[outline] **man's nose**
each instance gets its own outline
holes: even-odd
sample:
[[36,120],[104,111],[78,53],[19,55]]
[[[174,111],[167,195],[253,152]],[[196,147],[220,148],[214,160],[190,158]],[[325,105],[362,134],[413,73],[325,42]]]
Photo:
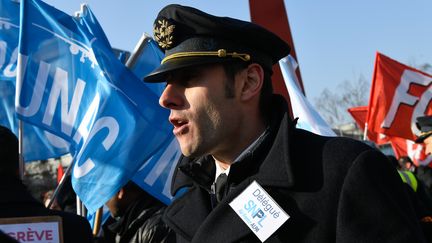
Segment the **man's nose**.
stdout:
[[175,109],[181,106],[182,102],[182,99],[180,94],[178,90],[175,85],[171,84],[167,84],[167,85],[164,90],[159,99],[159,104],[163,107],[169,109]]

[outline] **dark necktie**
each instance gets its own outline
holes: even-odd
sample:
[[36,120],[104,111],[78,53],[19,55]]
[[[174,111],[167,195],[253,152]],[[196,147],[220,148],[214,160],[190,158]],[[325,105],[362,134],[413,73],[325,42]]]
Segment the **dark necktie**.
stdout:
[[225,188],[227,180],[227,176],[225,173],[221,173],[216,180],[215,187],[215,191],[217,202],[219,202],[223,199],[225,192]]

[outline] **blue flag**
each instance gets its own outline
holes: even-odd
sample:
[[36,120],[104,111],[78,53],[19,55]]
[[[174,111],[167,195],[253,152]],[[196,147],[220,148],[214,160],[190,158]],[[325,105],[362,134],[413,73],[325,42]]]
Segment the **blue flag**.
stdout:
[[108,39],[105,34],[97,19],[91,10],[87,5],[88,4],[81,4],[81,10],[78,14],[78,18],[76,18],[80,23],[80,25],[85,26],[88,31],[99,39],[99,41],[111,49],[111,46]]
[[115,55],[122,63],[126,63],[130,55],[130,52],[128,51],[115,48],[113,48],[113,51]]
[[[16,73],[18,50],[19,28],[19,3],[11,0],[0,0],[0,124],[9,128],[18,136],[18,121],[15,112],[15,91]],[[32,161],[58,157],[69,152],[68,143],[60,138],[55,136],[32,125],[24,123],[23,130],[23,156],[25,161]]]
[[170,140],[172,127],[168,120],[168,111],[161,108],[158,104],[158,97],[146,86],[115,57],[109,45],[99,36],[104,36],[99,29],[89,29],[91,25],[81,23],[84,18],[72,17],[38,0],[21,0],[21,18],[18,63],[16,111],[20,118],[43,128],[68,141],[75,150],[74,157],[72,183],[75,191],[91,213],[95,211],[117,192],[132,177],[142,164]]
[[[134,182],[146,191],[161,201],[166,204],[170,204],[174,198],[170,193],[171,187],[171,180],[178,160],[179,160],[181,153],[179,145],[176,139],[172,133],[170,133],[170,142],[168,142],[155,154],[148,160],[144,162],[142,166],[138,171],[133,178]],[[139,42],[132,55],[126,64],[140,80],[154,69],[159,66],[164,54],[158,47],[157,43],[152,38],[144,35]],[[165,87],[165,83],[145,83],[159,98]],[[180,192],[177,196],[181,194]]]
[[[143,165],[138,171],[133,178],[134,182],[146,191],[164,203],[168,205],[176,198],[171,195],[171,181],[178,161],[181,155],[180,148],[176,138],[173,136],[170,143],[168,143],[146,162]],[[183,190],[175,195],[177,197],[183,193]]]
[[[143,35],[140,40],[135,49],[132,56],[131,56],[126,64],[131,71],[141,80],[148,74],[160,65],[161,62],[164,57],[164,54],[158,46],[158,45],[150,36]],[[165,83],[155,83],[149,84],[145,83],[159,98],[162,93],[165,87]]]

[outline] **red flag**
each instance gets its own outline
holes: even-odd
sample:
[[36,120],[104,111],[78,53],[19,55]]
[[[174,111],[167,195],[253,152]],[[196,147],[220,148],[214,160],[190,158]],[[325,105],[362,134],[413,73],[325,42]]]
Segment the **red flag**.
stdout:
[[[390,142],[390,143],[397,158],[409,156],[416,166],[430,164],[432,160],[432,156],[426,156],[425,151],[425,147],[421,144],[417,144],[410,140],[402,138],[396,137],[387,137],[379,136],[372,131],[368,131],[367,135],[369,139],[377,144],[381,145]],[[368,108],[367,106],[361,106],[359,107],[353,107],[348,109],[348,111],[352,116],[360,128],[364,130]]]
[[369,130],[392,137],[399,137],[412,140],[415,140],[418,130],[415,125],[416,117],[432,113],[430,102],[432,98],[432,93],[429,87],[432,81],[432,76],[408,66],[404,65],[381,54],[377,53],[370,97],[367,120]]
[[395,137],[391,137],[393,138],[390,138],[390,142],[396,157],[398,158],[402,157],[407,156],[411,159],[416,166],[423,165],[427,165],[432,166],[431,162],[432,160],[432,155],[426,156],[425,151],[425,146],[422,145],[424,144],[417,144],[413,141],[402,138]]
[[[290,55],[297,59],[292,36],[285,7],[283,0],[273,0],[269,2],[260,0],[249,0],[250,11],[251,17],[252,22],[256,23],[262,26],[276,34],[282,39],[286,41],[291,47]],[[280,70],[279,65],[273,65],[273,74],[272,79],[275,92],[280,94],[284,96],[289,103],[289,96]],[[302,92],[305,93],[300,73],[300,69],[297,68],[296,72]]]
[[348,109],[348,111],[361,129],[364,130],[365,126],[366,119],[368,108],[367,106],[362,106],[358,107],[353,107]]
[[[359,107],[353,107],[348,109],[348,111],[361,129],[364,131],[368,109],[368,107],[366,106],[361,106]],[[383,144],[388,143],[388,139],[383,135],[380,136],[376,133],[375,132],[368,129],[367,134],[368,139],[380,145]]]

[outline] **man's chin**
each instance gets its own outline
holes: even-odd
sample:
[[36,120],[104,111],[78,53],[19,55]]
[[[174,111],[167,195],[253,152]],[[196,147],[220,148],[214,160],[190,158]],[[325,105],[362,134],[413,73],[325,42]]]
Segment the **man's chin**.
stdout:
[[192,158],[197,158],[203,156],[203,154],[198,152],[197,150],[192,149],[189,147],[185,148],[185,147],[180,146],[182,154],[187,157]]
[[180,149],[183,155],[187,157],[191,157],[192,153],[192,152],[189,147],[187,147],[181,144],[179,140],[180,145]]

